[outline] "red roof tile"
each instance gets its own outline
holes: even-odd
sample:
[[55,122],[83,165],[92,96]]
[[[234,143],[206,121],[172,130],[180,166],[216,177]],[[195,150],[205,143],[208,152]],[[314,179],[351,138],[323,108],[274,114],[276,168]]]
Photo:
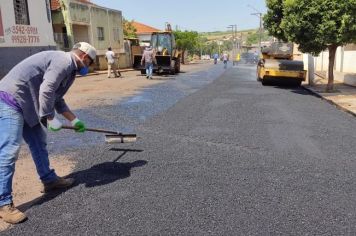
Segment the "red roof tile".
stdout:
[[61,7],[60,4],[59,0],[51,0],[51,10],[56,10],[60,8]]
[[132,24],[136,29],[137,30],[136,33],[139,34],[145,34],[149,33],[162,31],[160,30],[147,25],[137,22],[134,21]]

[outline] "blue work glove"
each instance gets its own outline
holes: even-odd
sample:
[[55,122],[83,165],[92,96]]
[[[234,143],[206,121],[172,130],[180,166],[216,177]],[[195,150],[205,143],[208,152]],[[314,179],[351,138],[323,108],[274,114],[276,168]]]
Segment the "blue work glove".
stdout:
[[74,127],[76,132],[80,132],[81,133],[86,131],[86,127],[84,123],[85,122],[83,122],[77,118],[76,118],[72,121],[71,122],[72,126]]
[[62,126],[62,124],[58,119],[54,117],[52,120],[48,119],[47,120],[47,128],[51,131],[57,131],[61,130]]

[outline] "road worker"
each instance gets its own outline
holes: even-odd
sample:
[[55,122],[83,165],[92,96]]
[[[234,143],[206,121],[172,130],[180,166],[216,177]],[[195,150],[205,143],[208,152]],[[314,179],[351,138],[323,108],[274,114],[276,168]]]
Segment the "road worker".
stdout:
[[15,164],[23,137],[29,148],[40,179],[43,184],[43,192],[49,192],[53,190],[67,188],[74,183],[74,179],[56,176],[55,170],[51,169],[48,157],[46,132],[45,128],[51,131],[59,131],[63,125],[56,117],[55,111],[65,117],[75,127],[77,132],[82,132],[86,131],[85,124],[74,115],[67,105],[63,97],[73,83],[77,73],[83,76],[87,74],[90,66],[96,58],[96,49],[88,43],[82,42],[75,44],[71,52],[53,51],[45,51],[32,55],[18,64],[0,81],[0,217],[6,222],[14,224],[26,220],[26,215],[14,206],[12,196],[12,181],[15,169]]

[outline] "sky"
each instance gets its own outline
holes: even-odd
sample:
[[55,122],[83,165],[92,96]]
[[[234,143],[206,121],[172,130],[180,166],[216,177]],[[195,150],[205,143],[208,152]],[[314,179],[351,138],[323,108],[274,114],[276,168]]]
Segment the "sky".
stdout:
[[123,16],[129,20],[133,20],[160,29],[164,29],[165,22],[169,22],[175,30],[177,25],[180,30],[191,30],[201,32],[224,31],[228,30],[228,25],[237,25],[237,30],[253,29],[259,27],[259,17],[250,14],[258,11],[264,13],[266,12],[265,0],[181,0],[177,1],[167,0],[134,0],[91,0],[91,2],[101,6],[122,11]]

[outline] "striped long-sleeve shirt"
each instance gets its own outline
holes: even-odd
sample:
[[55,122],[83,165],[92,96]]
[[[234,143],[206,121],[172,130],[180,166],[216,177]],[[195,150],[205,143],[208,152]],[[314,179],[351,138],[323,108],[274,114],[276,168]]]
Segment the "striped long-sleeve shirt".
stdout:
[[33,55],[27,58],[14,67],[0,82],[0,91],[3,91],[11,95],[16,101],[21,108],[24,118],[28,125],[32,127],[38,124],[42,117],[53,117],[55,114],[55,109],[59,114],[70,110],[63,98],[64,95],[68,90],[74,81],[77,71],[77,67],[74,56],[71,52],[53,51],[45,51]]

